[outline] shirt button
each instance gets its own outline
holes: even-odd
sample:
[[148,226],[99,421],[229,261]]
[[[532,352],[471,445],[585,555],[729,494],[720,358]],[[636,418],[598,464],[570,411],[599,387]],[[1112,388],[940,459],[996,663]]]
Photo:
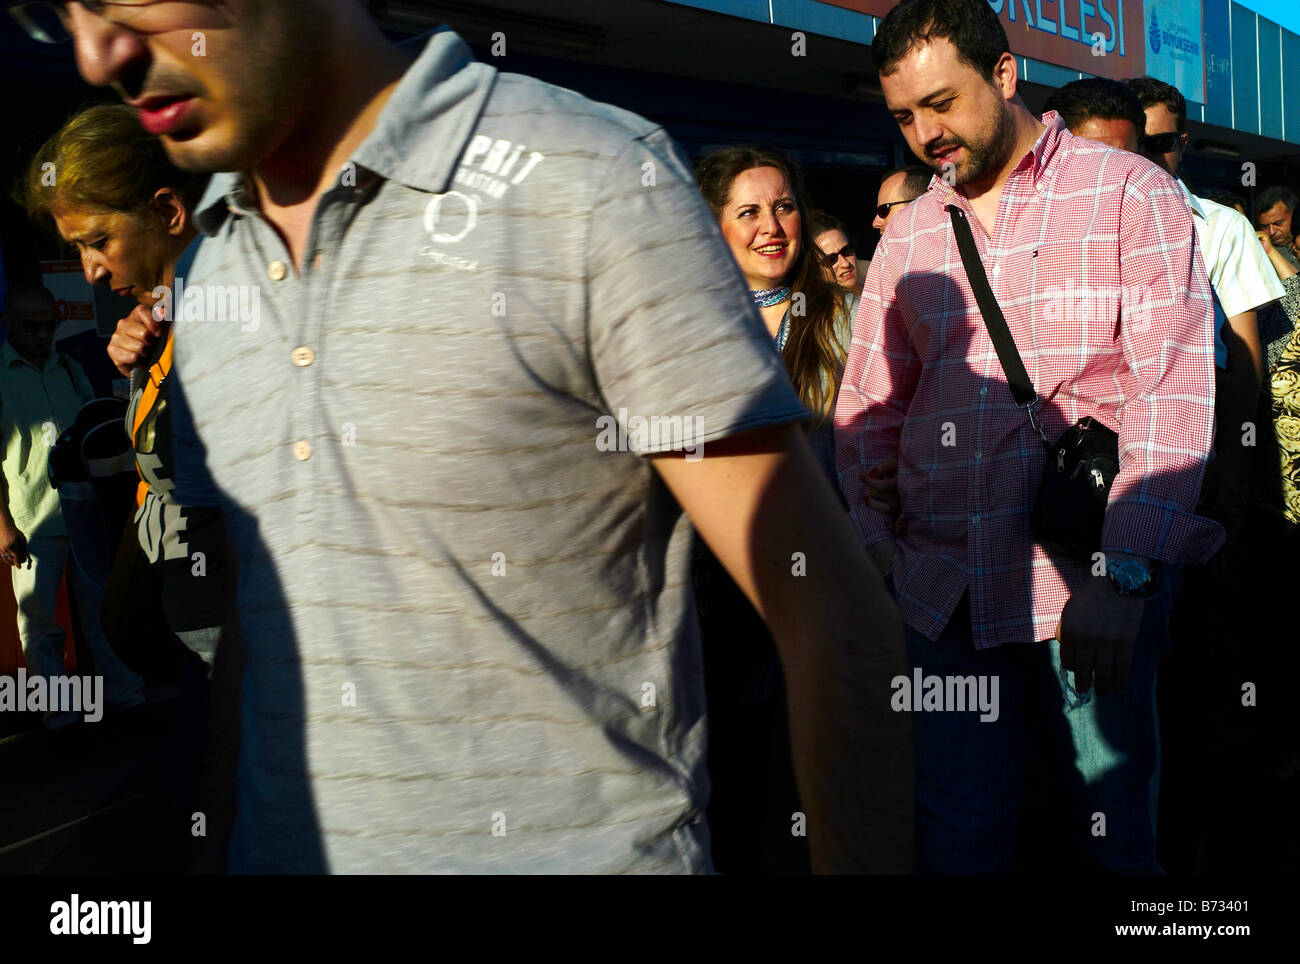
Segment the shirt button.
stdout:
[[310,458],[311,454],[311,446],[309,442],[305,440],[299,440],[293,444],[293,453],[295,458],[300,461],[304,461]]
[[315,356],[314,351],[309,347],[305,346],[301,346],[293,350],[291,357],[294,365],[301,367],[306,367],[313,363]]
[[284,262],[276,260],[270,263],[267,270],[269,279],[277,282],[283,280],[287,275],[287,268]]
[[991,273],[993,278],[999,277],[1000,273],[1000,265],[995,265]]
[[981,462],[982,454],[983,453],[977,452],[974,455],[974,460],[975,464],[979,464]]
[[975,514],[972,518],[972,523],[978,524],[981,520],[981,514]]
[[987,386],[981,386],[978,393],[982,396],[987,395],[987,390],[988,392]]

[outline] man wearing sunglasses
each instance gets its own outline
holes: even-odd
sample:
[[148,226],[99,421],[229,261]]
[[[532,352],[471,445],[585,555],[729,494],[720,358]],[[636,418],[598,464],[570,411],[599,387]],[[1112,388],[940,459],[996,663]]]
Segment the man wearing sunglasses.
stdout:
[[894,213],[924,193],[927,189],[934,173],[920,165],[906,165],[887,172],[882,178],[878,191],[876,214],[872,226],[882,233]]
[[[815,869],[907,871],[911,860],[912,760],[909,722],[891,709],[890,680],[905,668],[900,620],[797,424],[807,418],[680,151],[661,128],[621,110],[475,60],[450,30],[424,38],[416,60],[390,43],[356,0],[227,0],[223,3],[59,4],[84,79],[116,88],[182,169],[218,172],[194,214],[203,235],[185,285],[253,284],[261,295],[257,330],[178,316],[172,376],[177,500],[222,506],[233,545],[244,661],[237,814],[228,867],[235,872],[707,872],[704,692],[689,581],[690,520],[771,627],[786,670],[793,752]],[[820,578],[788,578],[794,550]]]
[[[1219,371],[1220,431],[1216,440],[1216,456],[1227,460],[1213,476],[1223,485],[1216,499],[1218,512],[1212,513],[1227,526],[1231,538],[1240,524],[1245,492],[1238,490],[1248,477],[1239,426],[1253,417],[1264,370],[1264,344],[1268,339],[1257,315],[1286,294],[1246,218],[1232,209],[1192,194],[1178,174],[1187,145],[1186,102],[1179,89],[1152,77],[1140,77],[1126,82],[1143,106],[1146,119],[1142,153],[1174,177],[1190,207],[1205,265],[1225,321],[1216,332],[1216,367]],[[1240,461],[1240,472],[1229,466]]]
[[1275,571],[1277,546],[1273,533],[1250,523],[1256,495],[1276,483],[1277,464],[1273,439],[1254,439],[1254,428],[1270,433],[1269,391],[1260,394],[1271,342],[1279,355],[1292,327],[1278,301],[1287,293],[1248,219],[1233,209],[1192,193],[1178,175],[1187,143],[1185,99],[1175,87],[1148,76],[1127,81],[1147,115],[1143,153],[1175,177],[1190,207],[1205,265],[1223,315],[1216,336],[1216,425],[1214,457],[1207,467],[1201,504],[1227,529],[1226,566],[1189,566],[1176,605],[1166,687],[1161,709],[1171,735],[1167,784],[1172,820],[1167,840],[1170,854],[1181,853],[1190,863],[1193,847],[1205,841],[1207,828],[1188,822],[1186,812],[1215,795],[1216,787],[1205,775],[1223,771],[1236,750],[1220,738],[1219,727],[1205,725],[1204,703],[1186,695],[1211,692],[1221,679],[1252,673],[1238,659],[1246,639],[1272,639],[1275,635],[1261,619],[1267,608],[1243,605]]

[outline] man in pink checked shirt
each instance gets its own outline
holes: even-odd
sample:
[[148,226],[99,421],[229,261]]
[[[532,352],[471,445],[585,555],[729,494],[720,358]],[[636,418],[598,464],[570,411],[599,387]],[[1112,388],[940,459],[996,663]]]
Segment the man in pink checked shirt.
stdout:
[[[1222,529],[1193,513],[1213,430],[1212,299],[1189,212],[1173,179],[1141,157],[1072,136],[1055,112],[1036,118],[1017,95],[1017,67],[1001,25],[985,0],[905,0],[882,21],[871,49],[886,100],[913,152],[940,174],[923,196],[890,220],[869,270],[835,416],[840,479],[856,530],[892,582],[906,625],[912,679],[899,682],[895,709],[913,712],[917,759],[917,862],[921,872],[1010,871],[1018,835],[1031,811],[1047,813],[1050,863],[1139,873],[1156,871],[1154,834],[1157,770],[1154,682],[1177,565],[1207,560],[1223,541]],[[1046,454],[1037,433],[1013,399],[960,258],[947,207],[965,212],[995,295],[1041,401],[1036,413],[1050,441],[1087,415],[1119,431],[1120,458],[1097,557],[1076,560],[1036,541],[1029,519]],[[896,456],[904,535],[896,541],[889,517],[866,504],[864,476],[879,460]],[[980,707],[953,697],[978,690]]]

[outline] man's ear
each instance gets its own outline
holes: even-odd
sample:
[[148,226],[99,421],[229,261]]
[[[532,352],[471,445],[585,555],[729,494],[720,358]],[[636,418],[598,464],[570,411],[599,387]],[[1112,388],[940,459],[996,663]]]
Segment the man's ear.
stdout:
[[1018,64],[1014,55],[1005,50],[995,65],[991,79],[992,83],[1000,92],[1006,100],[1010,101],[1017,95],[1018,85]]
[[179,193],[174,188],[164,187],[158,189],[153,196],[152,205],[154,210],[167,233],[175,237],[183,236],[189,225],[189,214]]

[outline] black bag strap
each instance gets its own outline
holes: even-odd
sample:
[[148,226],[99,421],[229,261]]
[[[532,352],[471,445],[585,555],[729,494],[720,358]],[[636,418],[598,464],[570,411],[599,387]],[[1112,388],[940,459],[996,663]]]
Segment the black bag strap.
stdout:
[[1008,327],[1004,316],[989,284],[965,213],[954,204],[948,207],[963,264],[980,310],[1017,405],[1024,407],[1032,405],[1038,397]]

